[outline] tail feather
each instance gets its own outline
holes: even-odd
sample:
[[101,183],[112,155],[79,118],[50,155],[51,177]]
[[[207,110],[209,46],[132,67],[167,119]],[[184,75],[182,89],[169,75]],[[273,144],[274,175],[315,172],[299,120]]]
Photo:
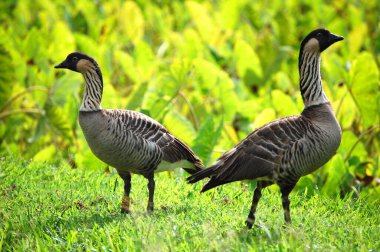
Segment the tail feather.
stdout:
[[201,191],[201,193],[202,193],[209,190],[213,188],[230,182],[231,181],[221,181],[215,178],[213,178],[206,184],[205,184]]
[[201,160],[200,162],[200,159],[198,163],[197,161],[192,164],[194,164],[194,168],[183,168],[185,171],[192,175],[203,170]]
[[207,177],[209,177],[214,174],[214,169],[213,167],[209,167],[211,168],[203,169],[193,174],[191,175],[193,176],[188,177],[187,180],[190,183],[195,183]]

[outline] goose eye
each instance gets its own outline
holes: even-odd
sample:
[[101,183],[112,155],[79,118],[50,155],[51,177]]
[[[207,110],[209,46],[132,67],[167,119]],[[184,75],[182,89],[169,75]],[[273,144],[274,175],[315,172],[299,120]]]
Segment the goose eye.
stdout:
[[73,57],[72,60],[73,62],[77,62],[78,60],[78,58],[77,57]]
[[322,33],[319,32],[319,34],[318,32],[316,36],[318,37],[322,36]]

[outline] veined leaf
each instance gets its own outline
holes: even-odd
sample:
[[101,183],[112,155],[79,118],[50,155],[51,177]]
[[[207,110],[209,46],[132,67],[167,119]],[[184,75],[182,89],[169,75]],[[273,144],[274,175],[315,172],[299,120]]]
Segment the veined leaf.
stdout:
[[134,110],[141,107],[142,103],[143,103],[144,97],[149,85],[148,84],[150,83],[146,82],[142,82],[144,83],[141,83],[136,87],[135,88],[130,96],[129,101],[127,107],[127,109]]
[[44,148],[40,151],[33,157],[33,161],[38,162],[47,161],[52,160],[55,154],[56,154],[57,148],[55,146],[51,145],[45,148]]
[[144,18],[140,9],[136,2],[132,1],[126,1],[121,7],[118,13],[118,23],[121,30],[124,34],[126,34],[133,43],[136,44],[141,41],[144,34]]
[[325,183],[322,189],[322,192],[328,195],[333,196],[340,192],[340,184],[344,183],[343,178],[346,174],[347,170],[342,156],[340,154],[336,154],[325,166],[323,171],[327,176],[326,182]]
[[200,3],[193,1],[186,1],[186,6],[195,25],[200,34],[201,34],[202,38],[208,42],[212,42],[218,34],[214,21],[210,16],[204,5]]
[[280,117],[286,116],[295,115],[300,113],[296,105],[289,95],[287,95],[281,91],[276,89],[272,91],[272,100],[274,107],[278,111],[280,112]]
[[247,85],[251,85],[260,83],[263,77],[263,72],[259,57],[248,43],[243,40],[238,40],[235,45],[234,52],[234,60],[236,63],[236,70],[239,77],[244,80]]
[[[73,33],[70,30],[66,23],[61,21],[59,21],[54,23],[54,27],[52,35],[53,39],[52,43],[46,43],[49,47],[49,51],[52,56],[52,58],[56,60],[57,62],[62,60],[66,58],[67,54],[74,51],[75,47],[75,41]],[[38,44],[37,47],[41,47],[41,44]],[[33,40],[36,38],[32,37],[31,39]],[[88,51],[86,51],[86,53],[91,53]],[[42,47],[41,50],[43,50]]]
[[367,27],[365,23],[360,23],[352,29],[348,36],[349,50],[350,55],[352,56],[357,54],[363,45],[364,39],[368,37],[367,31]]
[[198,86],[202,89],[202,92],[208,95],[211,95],[215,98],[217,98],[215,105],[220,111],[223,115],[226,122],[230,122],[232,121],[236,111],[238,101],[235,89],[235,85],[226,73],[211,63],[201,59],[196,59],[198,60],[194,60],[194,65],[197,70],[197,73],[200,78]]
[[184,141],[186,144],[191,145],[196,135],[196,132],[192,124],[187,118],[175,111],[171,111],[166,114],[166,115],[163,123],[168,130],[175,136]]
[[346,155],[362,157],[360,158],[365,161],[367,157],[367,153],[365,148],[362,142],[358,141],[358,139],[356,135],[354,135],[354,133],[350,131],[343,131],[342,138],[342,140],[339,148],[339,152],[347,158],[348,156]]
[[13,81],[14,74],[13,69],[13,62],[9,60],[10,56],[9,54],[1,44],[0,47],[0,110],[2,106],[9,99],[12,93],[13,85],[9,84]]
[[213,118],[209,117],[201,126],[198,132],[198,134],[194,141],[193,148],[194,152],[203,160],[206,166],[209,164],[212,153],[213,150],[218,141],[219,136],[220,137],[223,126],[223,120],[220,118],[218,122],[214,122]]
[[46,118],[49,125],[55,130],[69,141],[73,141],[73,136],[71,126],[71,122],[67,117],[67,115],[63,112],[61,108],[55,105],[50,101],[48,100],[46,104],[45,103]]
[[365,52],[359,55],[355,60],[350,71],[350,82],[348,87],[357,105],[360,110],[363,121],[364,126],[367,127],[375,123],[379,123],[380,110],[379,97],[380,99],[379,90],[379,70],[373,57],[370,53]]
[[155,69],[156,62],[154,56],[154,54],[151,47],[146,43],[142,41],[136,45],[133,55],[134,56],[137,72],[141,81],[148,81],[152,76]]
[[266,108],[255,118],[254,125],[256,128],[260,127],[273,120],[276,119],[276,114],[274,110],[275,109],[270,108]]
[[136,70],[136,65],[134,60],[132,56],[131,56],[127,53],[120,50],[116,50],[115,53],[116,64],[120,65],[125,73],[129,76],[128,77],[136,83],[140,82],[140,77]]

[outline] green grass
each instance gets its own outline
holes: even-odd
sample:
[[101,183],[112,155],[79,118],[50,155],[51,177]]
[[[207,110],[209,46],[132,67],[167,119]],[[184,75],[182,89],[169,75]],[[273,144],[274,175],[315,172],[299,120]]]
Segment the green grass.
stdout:
[[257,219],[257,226],[250,230],[244,228],[244,220],[248,213],[252,195],[252,191],[246,183],[235,183],[223,186],[204,194],[199,194],[201,183],[194,186],[185,183],[183,175],[178,171],[174,174],[164,173],[156,175],[155,213],[146,214],[147,194],[146,181],[142,176],[134,175],[132,179],[132,214],[124,215],[119,213],[122,190],[122,182],[116,173],[106,174],[101,169],[94,171],[83,169],[72,169],[67,165],[60,162],[44,164],[1,158],[0,166],[0,248],[5,251],[11,250],[24,251],[38,250],[49,251],[81,250],[130,251],[256,251],[316,250],[365,251],[380,249],[380,218],[378,201],[355,200],[351,197],[333,198],[318,193],[308,198],[302,192],[292,192],[291,203],[292,225],[285,227],[279,193],[275,185],[264,191],[258,208]]

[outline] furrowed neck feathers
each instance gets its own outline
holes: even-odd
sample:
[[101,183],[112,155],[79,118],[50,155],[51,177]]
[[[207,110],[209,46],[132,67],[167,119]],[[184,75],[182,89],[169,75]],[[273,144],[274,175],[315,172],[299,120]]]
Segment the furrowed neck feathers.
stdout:
[[325,103],[329,101],[325,94],[323,90],[322,85],[320,70],[320,54],[318,51],[314,51],[302,50],[300,54],[299,61],[300,86],[300,89],[305,108],[306,107]]
[[85,89],[80,111],[97,111],[101,110],[101,102],[103,90],[103,80],[101,71],[96,62],[92,62],[87,60],[81,60],[78,64],[78,71],[81,72],[85,80]]

